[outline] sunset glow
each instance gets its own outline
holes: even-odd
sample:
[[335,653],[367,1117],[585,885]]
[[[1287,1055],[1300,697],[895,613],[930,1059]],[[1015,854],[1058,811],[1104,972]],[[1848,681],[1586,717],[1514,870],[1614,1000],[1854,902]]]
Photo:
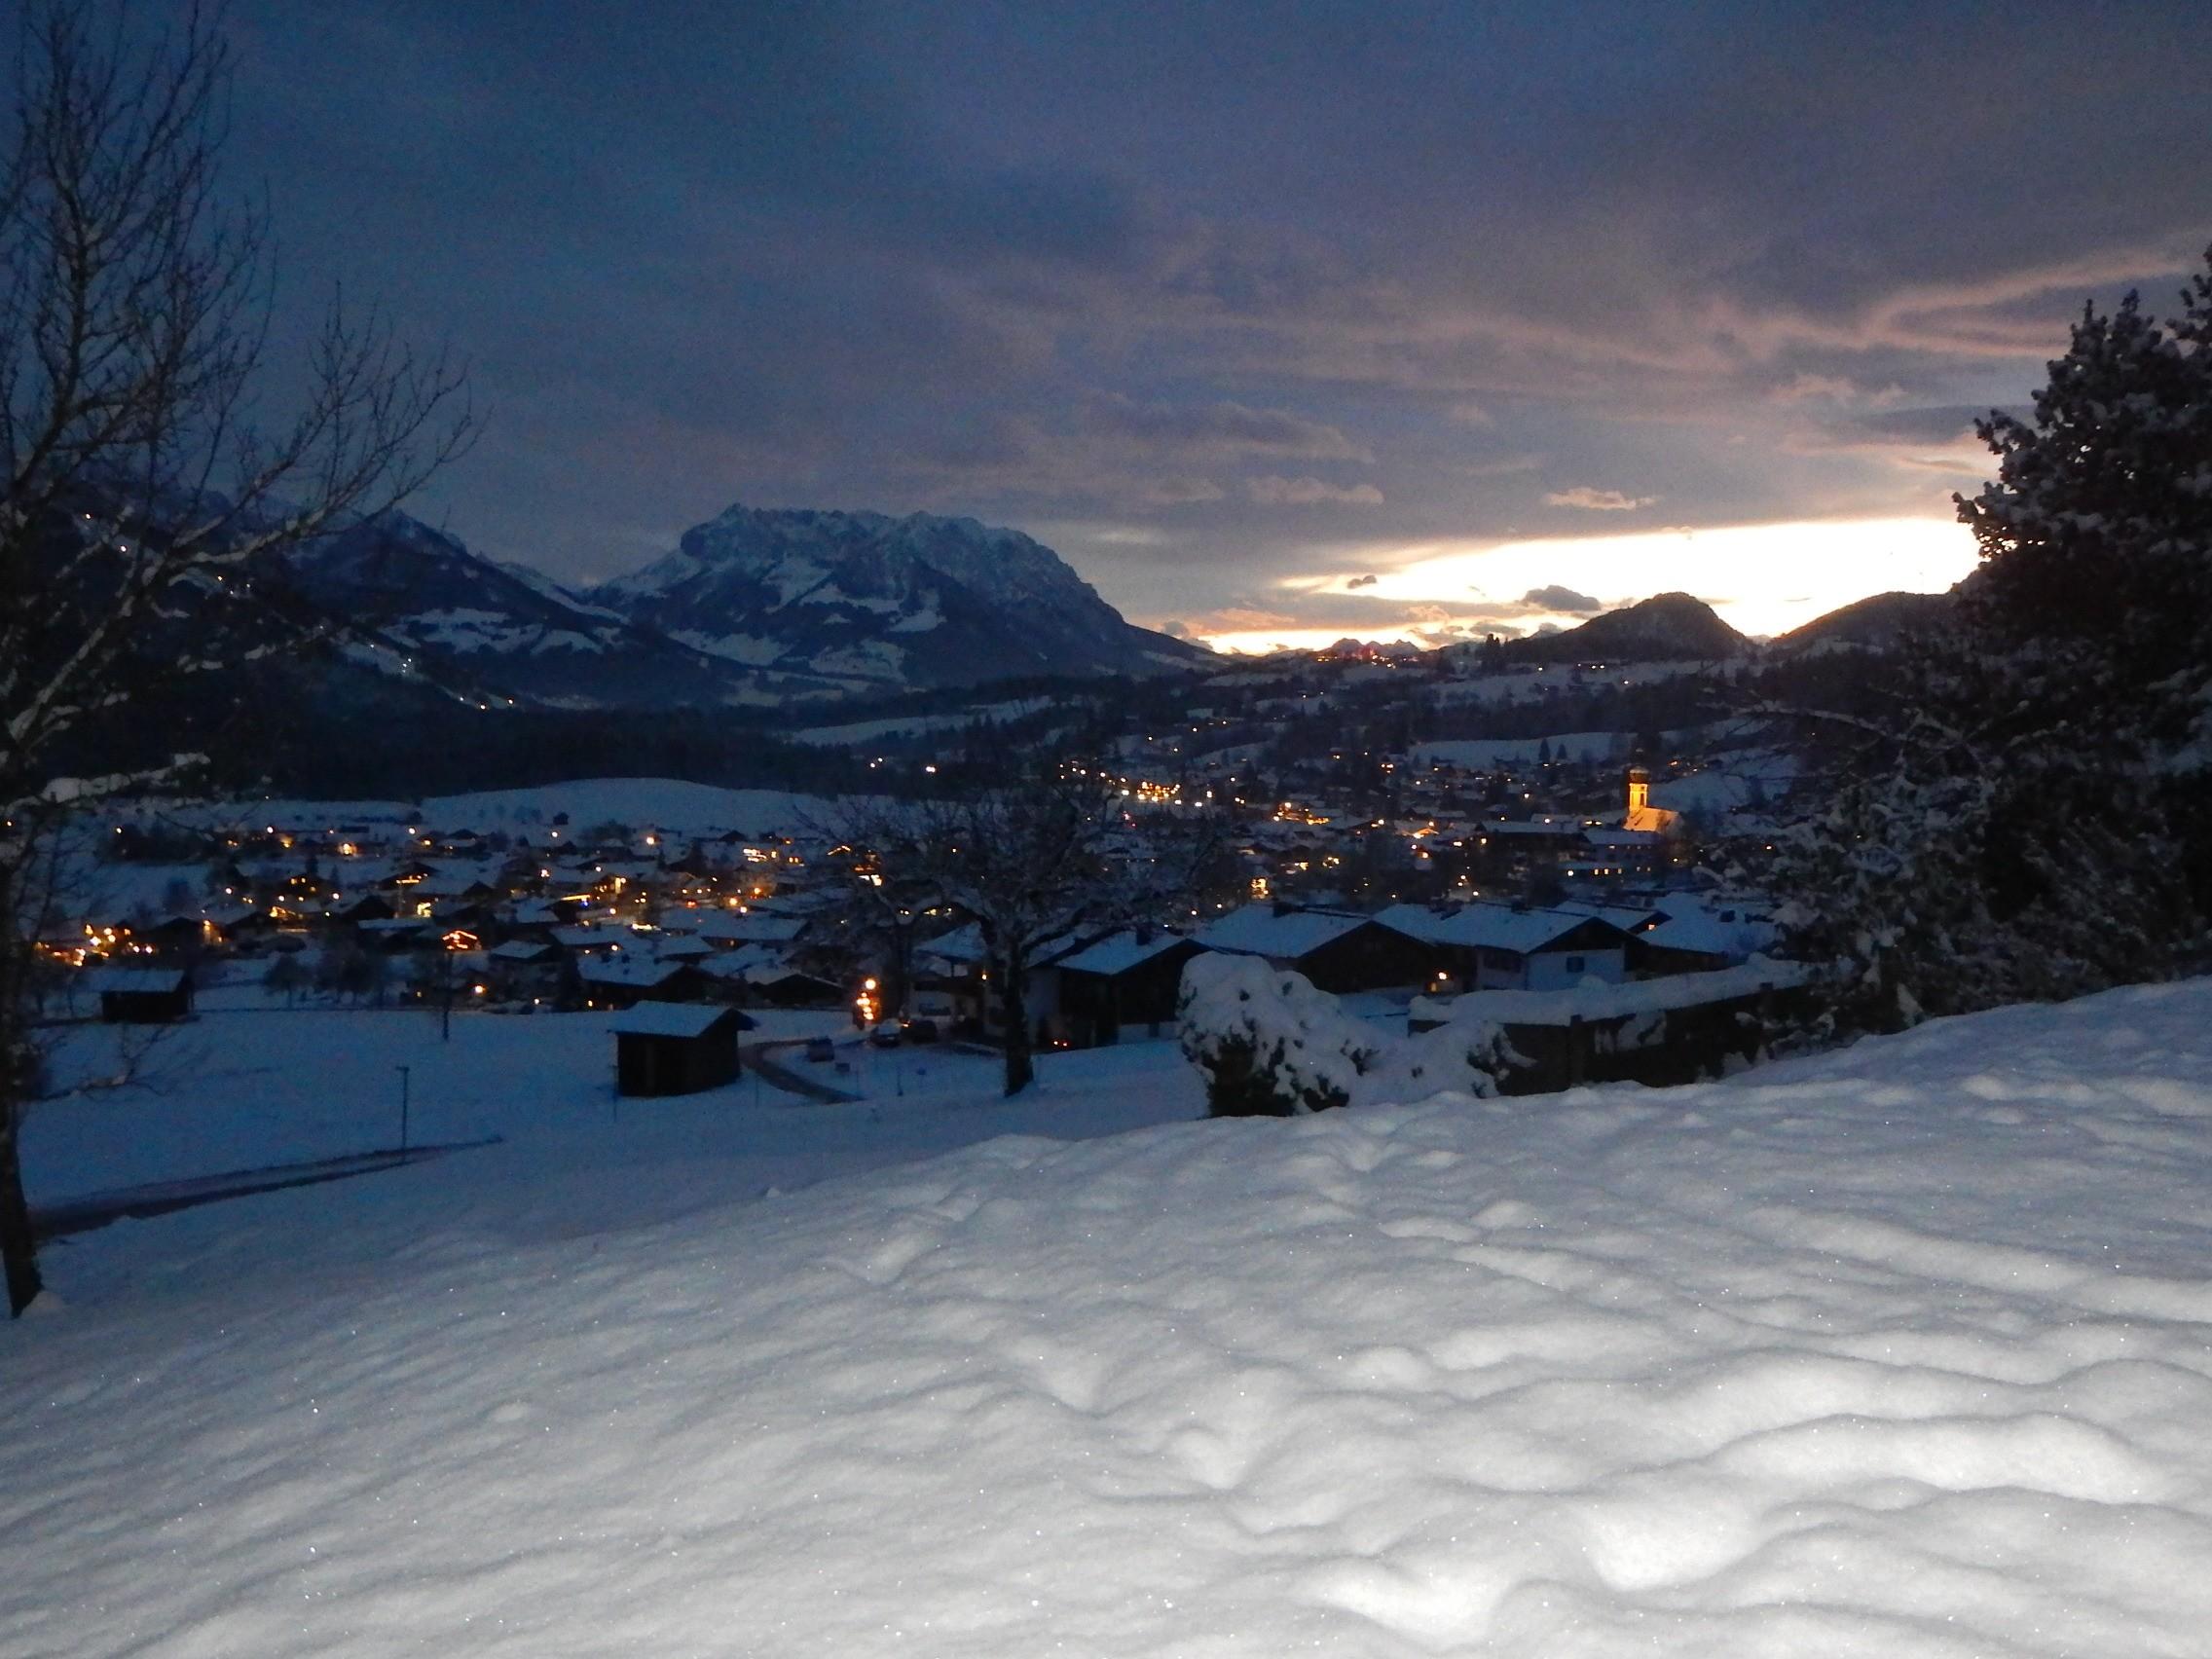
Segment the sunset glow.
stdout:
[[1682,529],[1603,537],[1527,539],[1471,548],[1419,547],[1398,550],[1370,582],[1298,583],[1297,594],[1323,592],[1374,602],[1375,624],[1333,628],[1252,626],[1244,616],[1203,636],[1216,649],[1246,652],[1322,646],[1344,637],[1432,644],[1472,632],[1528,633],[1549,625],[1571,628],[1595,611],[1522,604],[1525,597],[1548,589],[1569,589],[1609,610],[1663,591],[1684,591],[1708,600],[1730,625],[1752,637],[1782,633],[1855,600],[1887,590],[1941,592],[1975,565],[1974,540],[1964,527],[1949,519],[1897,518]]

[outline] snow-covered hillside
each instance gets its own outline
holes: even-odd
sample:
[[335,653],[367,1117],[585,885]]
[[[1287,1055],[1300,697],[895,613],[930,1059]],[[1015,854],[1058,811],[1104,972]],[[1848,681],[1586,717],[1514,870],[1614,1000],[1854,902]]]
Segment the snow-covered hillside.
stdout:
[[[2199,1655],[2212,1623],[2212,1236],[2202,1198],[2212,1168],[2212,982],[1965,1018],[1707,1087],[1345,1111],[1292,1121],[1190,1122],[1072,1144],[1032,1134],[766,1198],[733,1161],[724,1203],[679,1180],[660,1219],[652,1166],[573,1136],[558,1203],[535,1203],[498,1147],[407,1171],[111,1228],[49,1251],[63,1308],[0,1332],[0,1478],[10,1544],[0,1615],[12,1650],[51,1654],[393,1652],[1080,1655]],[[207,1098],[213,1114],[251,1109],[250,1087]],[[1149,1091],[1140,1072],[1090,1100]],[[933,1122],[985,1107],[935,1101]]]

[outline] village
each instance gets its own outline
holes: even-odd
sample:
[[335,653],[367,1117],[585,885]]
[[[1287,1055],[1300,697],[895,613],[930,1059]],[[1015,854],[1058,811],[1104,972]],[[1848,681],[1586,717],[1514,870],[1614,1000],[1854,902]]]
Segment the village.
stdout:
[[[726,1088],[741,1074],[740,1047],[787,1086],[824,1099],[854,1097],[859,1053],[940,1042],[983,1054],[1004,1044],[1010,1014],[991,984],[992,952],[975,922],[929,905],[885,934],[855,900],[884,880],[874,851],[841,834],[838,803],[815,797],[644,781],[604,780],[423,802],[137,805],[88,830],[78,874],[38,946],[60,1016],[159,1025],[210,1006],[429,1013],[439,1020],[613,1013],[620,1091],[658,1095]],[[1527,742],[1437,742],[1389,751],[1220,741],[1282,717],[1264,703],[1236,720],[1211,714],[1129,735],[1061,769],[1120,807],[1133,845],[1161,821],[1204,818],[1222,842],[1205,882],[1142,915],[1043,940],[1025,962],[1024,1035],[1041,1053],[1172,1037],[1183,968],[1205,951],[1258,958],[1343,998],[1357,1015],[1402,1033],[1437,1023],[1459,996],[1486,998],[1530,1063],[1506,1086],[1519,1093],[1614,1078],[1680,1082],[1749,1059],[1803,971],[1776,960],[1771,900],[1743,878],[1741,853],[1764,832],[1757,816],[1717,817],[1660,804],[1712,801],[1714,776],[1694,760],[1619,763],[1627,733]],[[907,783],[927,789],[936,763],[909,757]],[[814,1016],[764,1030],[764,1013]]]

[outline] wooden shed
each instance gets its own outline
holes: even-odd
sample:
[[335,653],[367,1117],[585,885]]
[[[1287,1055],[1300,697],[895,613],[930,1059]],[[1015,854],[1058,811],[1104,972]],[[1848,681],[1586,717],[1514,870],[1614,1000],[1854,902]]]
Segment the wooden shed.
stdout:
[[91,987],[99,995],[102,1020],[111,1023],[165,1023],[186,1018],[192,1012],[192,988],[189,975],[182,970],[106,968],[93,971]]
[[738,1033],[749,1022],[733,1008],[643,1001],[618,1014],[610,1023],[616,1042],[616,1082],[619,1095],[651,1096],[695,1092],[725,1086],[739,1075]]

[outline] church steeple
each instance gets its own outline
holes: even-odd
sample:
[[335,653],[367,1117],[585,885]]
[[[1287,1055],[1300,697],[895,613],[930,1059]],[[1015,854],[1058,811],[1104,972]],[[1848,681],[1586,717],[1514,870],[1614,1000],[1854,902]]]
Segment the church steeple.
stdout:
[[1648,807],[1649,782],[1647,769],[1641,765],[1631,765],[1627,775],[1627,812],[1632,821]]

